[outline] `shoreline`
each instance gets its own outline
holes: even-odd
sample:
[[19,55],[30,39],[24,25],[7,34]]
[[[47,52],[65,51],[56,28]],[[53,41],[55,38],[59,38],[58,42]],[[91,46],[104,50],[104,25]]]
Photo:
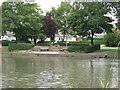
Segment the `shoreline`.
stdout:
[[80,53],[70,53],[56,52],[34,52],[24,53],[16,52],[18,53],[14,52],[9,52],[11,53],[0,53],[2,55],[7,55],[5,54],[12,55],[23,55],[21,56],[26,55],[30,55],[39,56],[43,55],[52,56],[56,56],[69,57],[74,57],[87,58],[105,58],[108,59],[106,58],[120,59],[120,56],[108,55],[107,56],[106,52],[98,53],[86,53],[88,54]]

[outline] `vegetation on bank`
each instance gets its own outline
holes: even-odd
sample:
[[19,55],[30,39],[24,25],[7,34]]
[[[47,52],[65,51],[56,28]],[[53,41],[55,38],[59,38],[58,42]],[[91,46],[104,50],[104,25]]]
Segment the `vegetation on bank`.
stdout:
[[[33,43],[34,41],[34,45],[41,46],[49,46],[51,45],[66,46],[66,43],[64,39],[65,39],[66,35],[71,35],[76,37],[79,36],[84,40],[78,41],[72,41],[68,43],[67,42],[67,46],[70,46],[67,51],[72,52],[79,52],[83,51],[87,53],[93,52],[97,50],[100,50],[100,45],[97,44],[104,44],[107,46],[117,46],[117,45],[120,40],[120,35],[116,34],[112,29],[113,27],[110,23],[113,21],[111,17],[106,16],[107,13],[112,13],[110,12],[114,10],[116,11],[116,15],[114,16],[119,16],[119,4],[115,3],[101,2],[94,2],[90,3],[86,2],[87,3],[79,2],[73,2],[71,5],[70,2],[61,2],[61,4],[57,7],[59,8],[52,8],[51,11],[47,12],[46,15],[41,14],[43,13],[43,12],[38,5],[34,3],[24,2],[5,2],[0,6],[4,7],[2,8],[3,24],[2,31],[3,35],[5,35],[7,31],[12,32],[13,32],[15,37],[16,37],[16,41],[8,41],[6,40],[2,41],[2,46],[9,46],[9,51],[16,50],[26,50],[31,49],[33,45],[32,45],[30,40],[28,39],[35,40],[31,42]],[[59,32],[63,34],[63,40],[56,43],[54,43],[55,33],[56,33]],[[104,32],[106,32],[107,35],[103,38],[94,38],[95,34],[97,33],[99,34]],[[44,40],[48,37],[52,40],[49,42]],[[40,39],[39,43],[36,39]]]
[[[105,45],[109,47],[114,47],[118,46],[118,44],[120,41],[120,34],[116,33],[118,32],[113,32],[111,33],[107,33],[109,34],[105,35],[104,40],[105,38]],[[119,46],[120,46],[120,45],[119,44]]]
[[8,49],[9,51],[20,50],[27,50],[31,49],[34,45],[33,44],[21,43],[11,43],[8,45]]
[[55,34],[55,33],[59,32],[63,34],[63,42],[64,40],[66,35],[71,35],[75,36],[88,37],[91,44],[100,44],[98,43],[94,43],[95,40],[94,37],[96,33],[101,33],[105,32],[108,33],[112,32],[113,25],[109,24],[113,21],[111,17],[106,16],[107,13],[111,13],[112,10],[115,10],[116,14],[116,16],[119,16],[119,5],[116,3],[112,4],[114,3],[109,2],[109,5],[108,2],[91,2],[93,3],[85,2],[87,3],[79,2],[73,2],[71,5],[70,2],[61,2],[61,4],[57,7],[59,8],[52,8],[51,11],[47,12],[46,15],[43,15],[43,12],[38,5],[34,3],[24,2],[5,2],[1,5],[2,9],[2,19],[3,17],[2,24],[2,31],[3,35],[5,35],[7,31],[13,32],[16,39],[18,43],[28,43],[29,38],[32,39],[34,39],[34,44],[36,45],[37,38],[38,39],[40,39],[42,43],[47,37],[51,38],[52,42],[54,42]]

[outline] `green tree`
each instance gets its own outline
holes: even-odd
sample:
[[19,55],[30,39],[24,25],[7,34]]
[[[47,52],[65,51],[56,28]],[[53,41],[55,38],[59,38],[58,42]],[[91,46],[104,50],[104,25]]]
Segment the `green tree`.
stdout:
[[111,10],[108,8],[106,8],[106,4],[102,2],[74,2],[73,5],[73,9],[70,15],[69,20],[69,24],[74,31],[77,32],[77,35],[80,35],[84,37],[85,36],[89,37],[91,40],[91,44],[95,44],[93,42],[93,37],[95,33],[101,33],[105,31],[106,32],[108,32],[106,33],[113,31],[111,30],[112,26],[112,25],[108,23],[112,22],[112,19],[108,18],[110,17],[104,16]]
[[120,29],[120,1],[118,2],[114,2],[110,3],[111,6],[114,12],[117,19],[118,19],[117,22],[116,26]]
[[[27,42],[29,37],[30,38],[36,39],[38,37],[39,33],[42,33],[42,17],[41,13],[42,13],[41,9],[39,9],[37,4],[33,3],[25,2],[27,3],[23,2],[4,2],[2,5],[2,19],[3,23],[2,21],[3,29],[2,27],[4,34],[7,30],[8,31],[15,33],[15,36],[18,42]],[[36,42],[35,43],[36,45]]]
[[50,12],[51,14],[54,18],[55,24],[56,22],[57,27],[60,31],[61,33],[62,31],[63,37],[63,42],[65,37],[65,36],[68,32],[68,28],[69,30],[68,26],[67,21],[68,23],[68,17],[72,8],[72,5],[71,7],[70,2],[61,2],[60,7],[59,5],[57,9],[53,8],[52,9]]
[[105,38],[105,45],[109,47],[113,47],[117,46],[120,40],[120,34],[118,34],[114,29],[114,32],[110,33],[109,32],[106,36],[105,34],[104,40]]

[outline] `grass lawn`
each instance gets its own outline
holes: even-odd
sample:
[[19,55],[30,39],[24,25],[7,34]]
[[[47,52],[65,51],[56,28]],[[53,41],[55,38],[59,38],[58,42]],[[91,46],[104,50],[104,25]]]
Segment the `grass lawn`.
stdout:
[[119,56],[120,54],[120,50],[112,50],[111,52],[107,52],[108,55],[112,55]]
[[104,52],[108,51],[112,51],[114,49],[102,49],[100,50],[95,51],[92,53]]
[[[10,51],[8,50],[8,46],[2,46],[2,49],[0,49],[0,53],[6,53],[13,52],[15,51]],[[17,51],[19,50],[14,50]]]
[[0,51],[2,53],[8,53],[9,51],[8,50],[8,46],[2,46],[2,50],[1,48]]

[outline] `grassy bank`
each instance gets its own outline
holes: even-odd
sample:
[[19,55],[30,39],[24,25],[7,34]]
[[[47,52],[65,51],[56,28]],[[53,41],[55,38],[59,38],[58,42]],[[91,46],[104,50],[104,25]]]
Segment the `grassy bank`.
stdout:
[[1,48],[0,51],[2,53],[8,53],[9,51],[8,50],[8,46],[2,46],[2,50]]
[[[119,53],[120,55],[120,50],[116,49],[103,49],[96,51],[95,51],[91,53],[100,54],[105,54],[113,56],[118,56]],[[8,46],[3,46],[1,50],[0,48],[0,52],[3,53],[7,53],[12,52],[8,50]],[[77,53],[85,54],[87,54],[82,51]],[[17,49],[17,51],[18,51],[18,50]]]

